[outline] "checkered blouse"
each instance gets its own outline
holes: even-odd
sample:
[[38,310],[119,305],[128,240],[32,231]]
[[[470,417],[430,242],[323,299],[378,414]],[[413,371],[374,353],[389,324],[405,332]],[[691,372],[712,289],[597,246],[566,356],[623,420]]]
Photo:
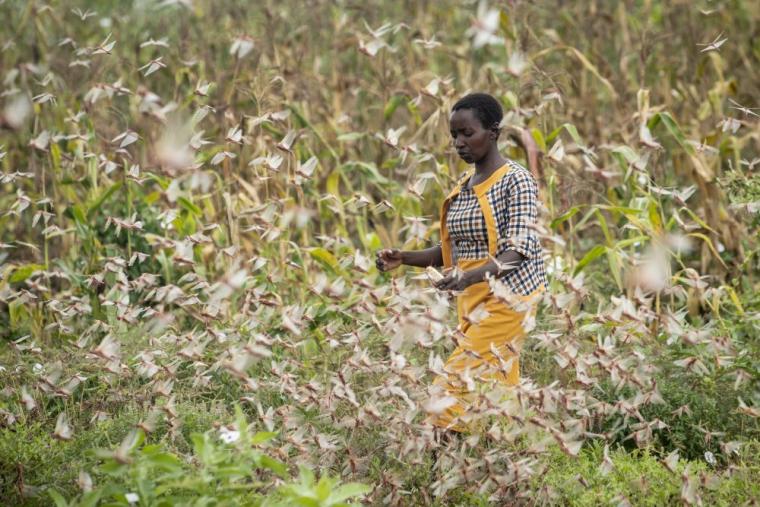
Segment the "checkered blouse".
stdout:
[[[491,187],[486,194],[497,225],[498,235],[496,258],[508,250],[514,250],[526,257],[518,268],[504,275],[502,279],[515,293],[526,295],[530,294],[542,285],[546,285],[544,264],[541,246],[534,230],[529,226],[537,221],[537,186],[532,174],[518,163],[509,160],[512,169]],[[461,191],[450,204],[446,219],[451,241],[452,254],[454,263],[459,259],[480,259],[488,257],[488,235],[484,217],[474,191],[468,188],[466,179],[461,185]]]

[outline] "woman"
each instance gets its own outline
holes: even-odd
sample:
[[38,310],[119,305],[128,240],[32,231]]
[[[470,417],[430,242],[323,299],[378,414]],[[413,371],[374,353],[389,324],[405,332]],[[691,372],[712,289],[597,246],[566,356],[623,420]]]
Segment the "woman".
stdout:
[[435,383],[443,387],[458,402],[428,419],[435,426],[462,432],[466,425],[458,417],[465,414],[470,396],[463,378],[494,379],[505,385],[516,385],[519,380],[518,350],[525,335],[523,321],[531,310],[510,306],[492,294],[486,275],[500,279],[519,299],[531,301],[544,289],[545,273],[540,244],[532,226],[537,220],[537,184],[531,173],[526,168],[500,155],[497,145],[503,113],[499,102],[489,94],[475,93],[464,97],[453,106],[449,123],[454,146],[460,158],[476,167],[466,173],[441,206],[441,241],[438,246],[418,251],[382,250],[377,253],[376,266],[384,272],[402,265],[453,268],[435,284],[438,289],[456,292],[459,325],[464,337],[445,364],[446,376],[437,378]]

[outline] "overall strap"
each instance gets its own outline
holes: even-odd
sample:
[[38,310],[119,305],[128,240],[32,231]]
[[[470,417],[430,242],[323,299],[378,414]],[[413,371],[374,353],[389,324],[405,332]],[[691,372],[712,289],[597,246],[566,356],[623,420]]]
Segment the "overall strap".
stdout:
[[465,181],[474,174],[474,169],[466,173],[458,182],[443,202],[441,206],[440,223],[442,256],[444,265],[444,268],[451,268],[453,265],[453,259],[449,233],[446,224],[446,217],[451,201],[460,193],[462,184]]
[[494,257],[496,256],[498,240],[498,232],[494,216],[486,194],[477,194],[477,198],[484,217],[487,232],[488,246],[488,251],[489,255]]
[[513,166],[509,163],[507,163],[498,169],[493,173],[483,182],[473,186],[474,191],[478,200],[486,224],[488,241],[488,249],[489,255],[495,257],[498,245],[498,227],[490,204],[489,204],[487,195],[489,190],[503,177],[512,170]]

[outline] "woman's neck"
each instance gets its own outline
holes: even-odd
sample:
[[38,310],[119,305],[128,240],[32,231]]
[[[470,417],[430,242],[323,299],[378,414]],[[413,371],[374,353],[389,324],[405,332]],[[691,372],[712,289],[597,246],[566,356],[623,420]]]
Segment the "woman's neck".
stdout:
[[486,177],[501,167],[506,163],[506,159],[501,155],[498,149],[493,149],[482,159],[475,164],[475,174],[480,178]]

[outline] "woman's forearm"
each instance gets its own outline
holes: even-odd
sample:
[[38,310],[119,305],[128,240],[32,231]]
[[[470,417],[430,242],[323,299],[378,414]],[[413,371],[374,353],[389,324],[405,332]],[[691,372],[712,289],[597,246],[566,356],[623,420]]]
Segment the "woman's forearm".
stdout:
[[525,258],[523,255],[513,250],[508,250],[497,258],[498,264],[492,260],[486,264],[478,268],[468,271],[464,274],[470,283],[477,283],[485,280],[487,273],[498,278],[518,268]]
[[402,264],[418,267],[425,267],[430,266],[439,267],[443,265],[442,251],[440,246],[436,246],[427,249],[414,251],[401,251],[402,260]]

